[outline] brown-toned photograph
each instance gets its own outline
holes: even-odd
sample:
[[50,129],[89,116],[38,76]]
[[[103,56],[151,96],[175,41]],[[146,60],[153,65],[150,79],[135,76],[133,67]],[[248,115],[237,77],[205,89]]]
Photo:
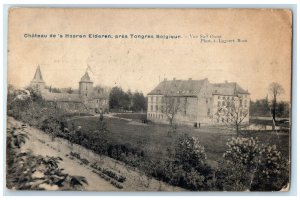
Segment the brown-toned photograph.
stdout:
[[292,24],[292,11],[287,9],[149,9],[67,8],[18,8],[10,7],[8,16],[6,161],[6,187],[10,190],[99,191],[103,192],[140,191],[182,192],[221,191],[290,191],[291,144]]

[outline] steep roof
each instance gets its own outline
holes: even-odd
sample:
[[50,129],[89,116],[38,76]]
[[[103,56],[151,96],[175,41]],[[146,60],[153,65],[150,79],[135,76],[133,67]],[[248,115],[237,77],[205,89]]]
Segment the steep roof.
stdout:
[[84,75],[82,77],[80,81],[81,82],[92,82],[89,75],[87,71],[86,71]]
[[158,95],[179,96],[197,96],[206,84],[211,90],[212,94],[221,95],[228,95],[245,94],[249,94],[249,92],[243,89],[241,86],[234,82],[216,83],[209,83],[208,79],[198,80],[177,80],[173,79],[175,80],[165,80],[159,83],[158,86],[153,89],[148,95]]
[[33,82],[44,82],[40,68],[40,66],[37,67],[33,80],[31,81]]
[[149,93],[147,94],[152,95],[159,95],[178,96],[197,96],[197,95],[200,91],[204,85],[205,81],[207,81],[207,79],[199,80],[194,80],[188,79],[190,80],[165,80],[163,81],[155,88]]
[[82,102],[82,101],[79,96],[79,94],[60,93],[56,93],[44,92],[46,93],[42,93],[42,97],[47,101],[51,101],[64,102]]
[[213,86],[213,94],[220,95],[228,95],[245,94],[249,94],[249,92],[245,90],[239,85],[235,82],[227,82],[223,83],[214,83]]

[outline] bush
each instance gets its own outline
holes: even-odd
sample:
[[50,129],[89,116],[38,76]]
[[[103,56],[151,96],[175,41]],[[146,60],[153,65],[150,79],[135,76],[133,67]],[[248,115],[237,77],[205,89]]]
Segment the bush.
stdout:
[[193,168],[200,168],[204,166],[205,161],[207,157],[203,147],[200,143],[200,142],[197,138],[189,136],[185,134],[179,137],[176,142],[175,147],[175,163],[182,166],[184,170],[189,172]]
[[217,185],[220,190],[242,191],[246,190],[257,191],[277,191],[284,187],[288,182],[288,161],[282,157],[280,152],[277,149],[275,145],[271,146],[269,145],[259,144],[258,139],[256,138],[244,138],[236,137],[227,143],[227,149],[223,156],[225,160],[216,174],[217,178]]
[[184,134],[177,139],[175,143],[175,151],[174,155],[170,154],[169,160],[160,161],[154,162],[149,162],[149,169],[152,169],[151,175],[161,180],[173,185],[185,188],[191,190],[200,190],[205,191],[212,190],[214,187],[213,175],[214,171],[206,163],[206,154],[202,145],[201,145],[199,140],[186,134]]
[[283,158],[280,151],[278,151],[276,146],[274,145],[272,146],[264,146],[262,147],[261,156],[258,162],[259,162],[258,168],[255,174],[253,182],[251,188],[251,190],[260,191],[279,191],[289,183],[289,164],[287,160],[288,159]]

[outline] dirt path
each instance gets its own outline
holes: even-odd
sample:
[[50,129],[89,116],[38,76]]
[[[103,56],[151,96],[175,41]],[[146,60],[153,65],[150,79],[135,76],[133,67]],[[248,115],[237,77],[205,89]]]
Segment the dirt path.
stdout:
[[[59,165],[59,167],[64,169],[65,172],[71,175],[84,176],[87,180],[89,184],[85,186],[85,190],[92,191],[183,191],[183,189],[169,185],[163,182],[147,177],[142,173],[135,169],[120,162],[105,156],[101,156],[79,145],[72,144],[66,140],[59,138],[52,139],[49,135],[35,128],[27,126],[26,130],[29,134],[29,139],[22,148],[24,150],[29,150],[33,152],[33,154],[45,156],[59,156],[64,160]],[[95,173],[90,165],[92,162],[97,162],[97,164],[103,168],[111,170],[126,177],[126,181],[122,183],[123,189],[119,189]],[[81,157],[86,159],[91,163],[89,164],[84,164],[76,158],[70,158],[70,151],[80,153]],[[13,119],[14,118],[8,117],[8,127],[21,126],[22,123]]]

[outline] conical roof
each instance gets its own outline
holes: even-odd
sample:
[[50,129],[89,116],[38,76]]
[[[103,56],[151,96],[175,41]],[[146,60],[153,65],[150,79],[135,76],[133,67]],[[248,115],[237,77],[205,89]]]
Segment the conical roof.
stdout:
[[40,68],[40,66],[37,67],[33,80],[31,81],[33,82],[44,82]]
[[90,77],[88,73],[89,72],[85,72],[85,73],[82,77],[80,82],[92,82]]

